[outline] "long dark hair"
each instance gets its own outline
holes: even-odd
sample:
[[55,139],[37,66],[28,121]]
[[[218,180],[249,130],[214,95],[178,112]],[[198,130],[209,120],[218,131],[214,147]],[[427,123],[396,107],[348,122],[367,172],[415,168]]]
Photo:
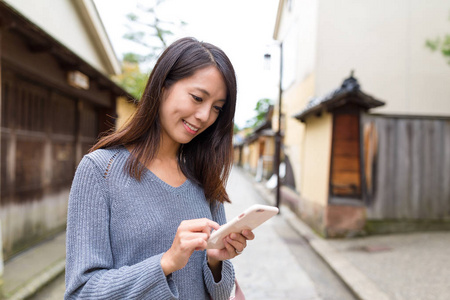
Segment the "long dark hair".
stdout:
[[180,146],[178,153],[178,160],[181,170],[186,177],[202,186],[207,199],[211,201],[230,202],[225,187],[233,159],[232,143],[233,127],[233,120],[235,112],[237,87],[234,69],[226,54],[220,48],[208,43],[200,42],[193,38],[182,38],[170,45],[161,55],[152,71],[136,111],[132,118],[122,128],[103,137],[92,147],[91,151],[98,149],[121,145],[126,146],[133,146],[132,152],[127,162],[126,169],[131,176],[139,180],[149,164],[155,157],[160,146],[161,128],[159,116],[163,88],[168,89],[179,80],[191,76],[198,70],[210,66],[215,66],[222,75],[227,89],[226,102],[216,121],[208,128],[188,143]]

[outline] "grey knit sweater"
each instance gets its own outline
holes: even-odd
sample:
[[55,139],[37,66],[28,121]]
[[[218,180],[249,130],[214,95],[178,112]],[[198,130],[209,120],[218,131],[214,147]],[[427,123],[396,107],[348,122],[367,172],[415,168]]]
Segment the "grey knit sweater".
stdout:
[[164,252],[170,248],[180,222],[184,220],[200,218],[209,218],[220,224],[226,223],[223,204],[210,204],[205,198],[202,188],[188,180],[179,187],[171,187],[147,169],[140,182],[132,178],[123,170],[130,153],[123,146],[110,149],[101,149],[86,155],[79,164],[72,185],[69,202],[67,230],[66,287],[65,299],[211,299],[228,299],[234,282],[234,270],[230,261],[223,261],[222,266],[222,277],[220,283],[215,283],[213,276],[207,264],[206,251],[195,251],[185,267],[166,277],[160,265],[160,260]]

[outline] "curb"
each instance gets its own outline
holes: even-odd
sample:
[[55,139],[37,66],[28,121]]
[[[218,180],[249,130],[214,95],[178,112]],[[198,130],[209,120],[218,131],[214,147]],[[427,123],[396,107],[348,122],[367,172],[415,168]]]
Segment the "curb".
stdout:
[[376,286],[374,282],[361,272],[357,268],[341,255],[322,238],[318,236],[308,227],[302,222],[298,218],[287,206],[284,206],[283,214],[288,223],[301,235],[305,238],[313,249],[330,267],[341,279],[358,299],[363,300],[369,300],[373,299],[382,300],[387,300],[389,299],[388,295],[383,292]]
[[[280,207],[280,214],[296,232],[302,236],[308,242],[311,247],[328,265],[350,290],[354,294],[357,299],[364,300],[370,300],[374,299],[381,300],[390,300],[389,296],[378,288],[375,283],[353,265],[331,246],[323,238],[318,235],[297,216],[291,210],[288,206],[282,204],[282,210]],[[275,201],[272,193],[260,183],[255,182],[251,179],[254,186],[259,195],[270,205],[274,205]]]
[[65,258],[55,263],[43,272],[26,283],[11,295],[10,295],[4,299],[9,300],[20,300],[25,299],[33,295],[40,289],[51,282],[54,279],[65,271]]

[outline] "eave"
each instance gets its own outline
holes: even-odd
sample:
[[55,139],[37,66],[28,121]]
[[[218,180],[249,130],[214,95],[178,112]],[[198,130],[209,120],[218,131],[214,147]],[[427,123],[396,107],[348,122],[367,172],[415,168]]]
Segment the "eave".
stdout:
[[1,30],[8,30],[22,39],[27,46],[30,52],[36,53],[41,52],[47,53],[53,57],[61,68],[66,71],[77,70],[88,76],[91,81],[96,81],[100,88],[109,90],[117,97],[122,96],[130,100],[135,101],[134,97],[119,86],[102,73],[44,31],[41,28],[30,21],[16,10],[4,2],[0,0],[0,26]]
[[376,99],[360,90],[360,86],[357,80],[353,77],[353,73],[350,77],[345,80],[341,86],[323,97],[315,98],[310,100],[305,109],[292,116],[302,122],[305,122],[306,118],[312,115],[319,115],[324,111],[330,112],[345,105],[352,104],[365,110],[385,105],[385,103]]

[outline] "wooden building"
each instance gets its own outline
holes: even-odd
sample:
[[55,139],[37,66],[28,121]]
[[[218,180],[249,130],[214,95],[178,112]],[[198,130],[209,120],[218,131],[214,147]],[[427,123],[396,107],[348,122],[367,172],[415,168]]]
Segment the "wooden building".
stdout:
[[[315,208],[313,214],[304,214],[310,209],[298,209],[301,215],[322,232],[329,236],[345,235],[349,232],[362,232],[366,223],[365,202],[367,198],[365,181],[362,130],[361,125],[362,115],[370,109],[384,105],[384,103],[361,91],[359,83],[352,75],[345,79],[341,86],[322,97],[313,98],[301,112],[297,113],[294,117],[305,124],[305,135],[304,146],[305,164],[313,164],[316,159],[329,161],[329,170],[326,176],[328,183],[328,194],[325,200],[324,209]],[[327,140],[331,143],[327,147],[323,147],[322,141],[317,140],[318,136],[325,136],[321,129],[326,123],[329,129]],[[310,185],[306,182],[314,182],[320,179],[324,174],[310,174],[305,180],[307,190]]]
[[[370,233],[386,233],[402,231],[449,229],[450,209],[450,117],[368,114],[368,110],[385,104],[362,92],[356,79],[352,76],[343,82],[342,86],[323,97],[312,99],[307,107],[293,117],[305,124],[305,158],[307,164],[317,158],[317,149],[321,146],[316,137],[312,137],[312,133],[317,133],[321,123],[331,124],[329,149],[323,149],[321,159],[329,160],[328,181],[328,194],[322,209],[312,209],[302,202],[301,197],[297,198],[298,213],[318,230],[331,237]],[[308,189],[308,184],[321,179],[312,172],[305,181],[304,195],[312,194]]]
[[[54,1],[56,6],[65,6],[57,13],[51,11],[60,22],[58,26],[66,26],[63,18],[80,26],[68,26],[67,31],[79,32],[84,39],[74,40],[73,45],[63,42],[39,26],[19,11],[21,2],[0,1],[0,11],[1,141],[0,151],[1,181],[0,211],[3,257],[6,261],[19,252],[52,235],[65,229],[68,195],[74,172],[79,161],[97,139],[100,133],[110,129],[115,125],[117,97],[133,98],[109,79],[109,75],[120,70],[118,62],[110,61],[117,58],[105,54],[107,49],[111,53],[110,45],[103,40],[106,35],[101,26],[94,26],[99,20],[92,1]],[[75,46],[81,49],[92,49],[92,56],[74,53]],[[26,15],[31,16],[33,7],[40,3],[21,3],[30,7]],[[90,63],[84,57],[89,57]]]
[[[450,106],[448,100],[450,96],[450,69],[444,56],[426,46],[428,40],[444,36],[448,33],[448,21],[449,1],[435,0],[432,5],[426,0],[396,2],[384,0],[366,0],[363,5],[356,5],[354,1],[292,0],[279,0],[273,36],[282,46],[282,96],[281,118],[284,129],[283,150],[284,157],[289,158],[294,185],[281,187],[282,201],[288,202],[300,217],[323,236],[329,237],[361,234],[433,229],[448,229],[450,225]],[[372,97],[357,89],[355,78],[344,79],[354,70],[358,80]],[[383,104],[374,98],[384,100]]]
[[274,153],[275,149],[274,138],[274,133],[272,129],[273,105],[269,105],[264,121],[256,127],[252,129],[248,128],[243,130],[245,137],[235,136],[234,151],[235,164],[242,167],[253,175],[259,181],[269,178],[273,173]]

